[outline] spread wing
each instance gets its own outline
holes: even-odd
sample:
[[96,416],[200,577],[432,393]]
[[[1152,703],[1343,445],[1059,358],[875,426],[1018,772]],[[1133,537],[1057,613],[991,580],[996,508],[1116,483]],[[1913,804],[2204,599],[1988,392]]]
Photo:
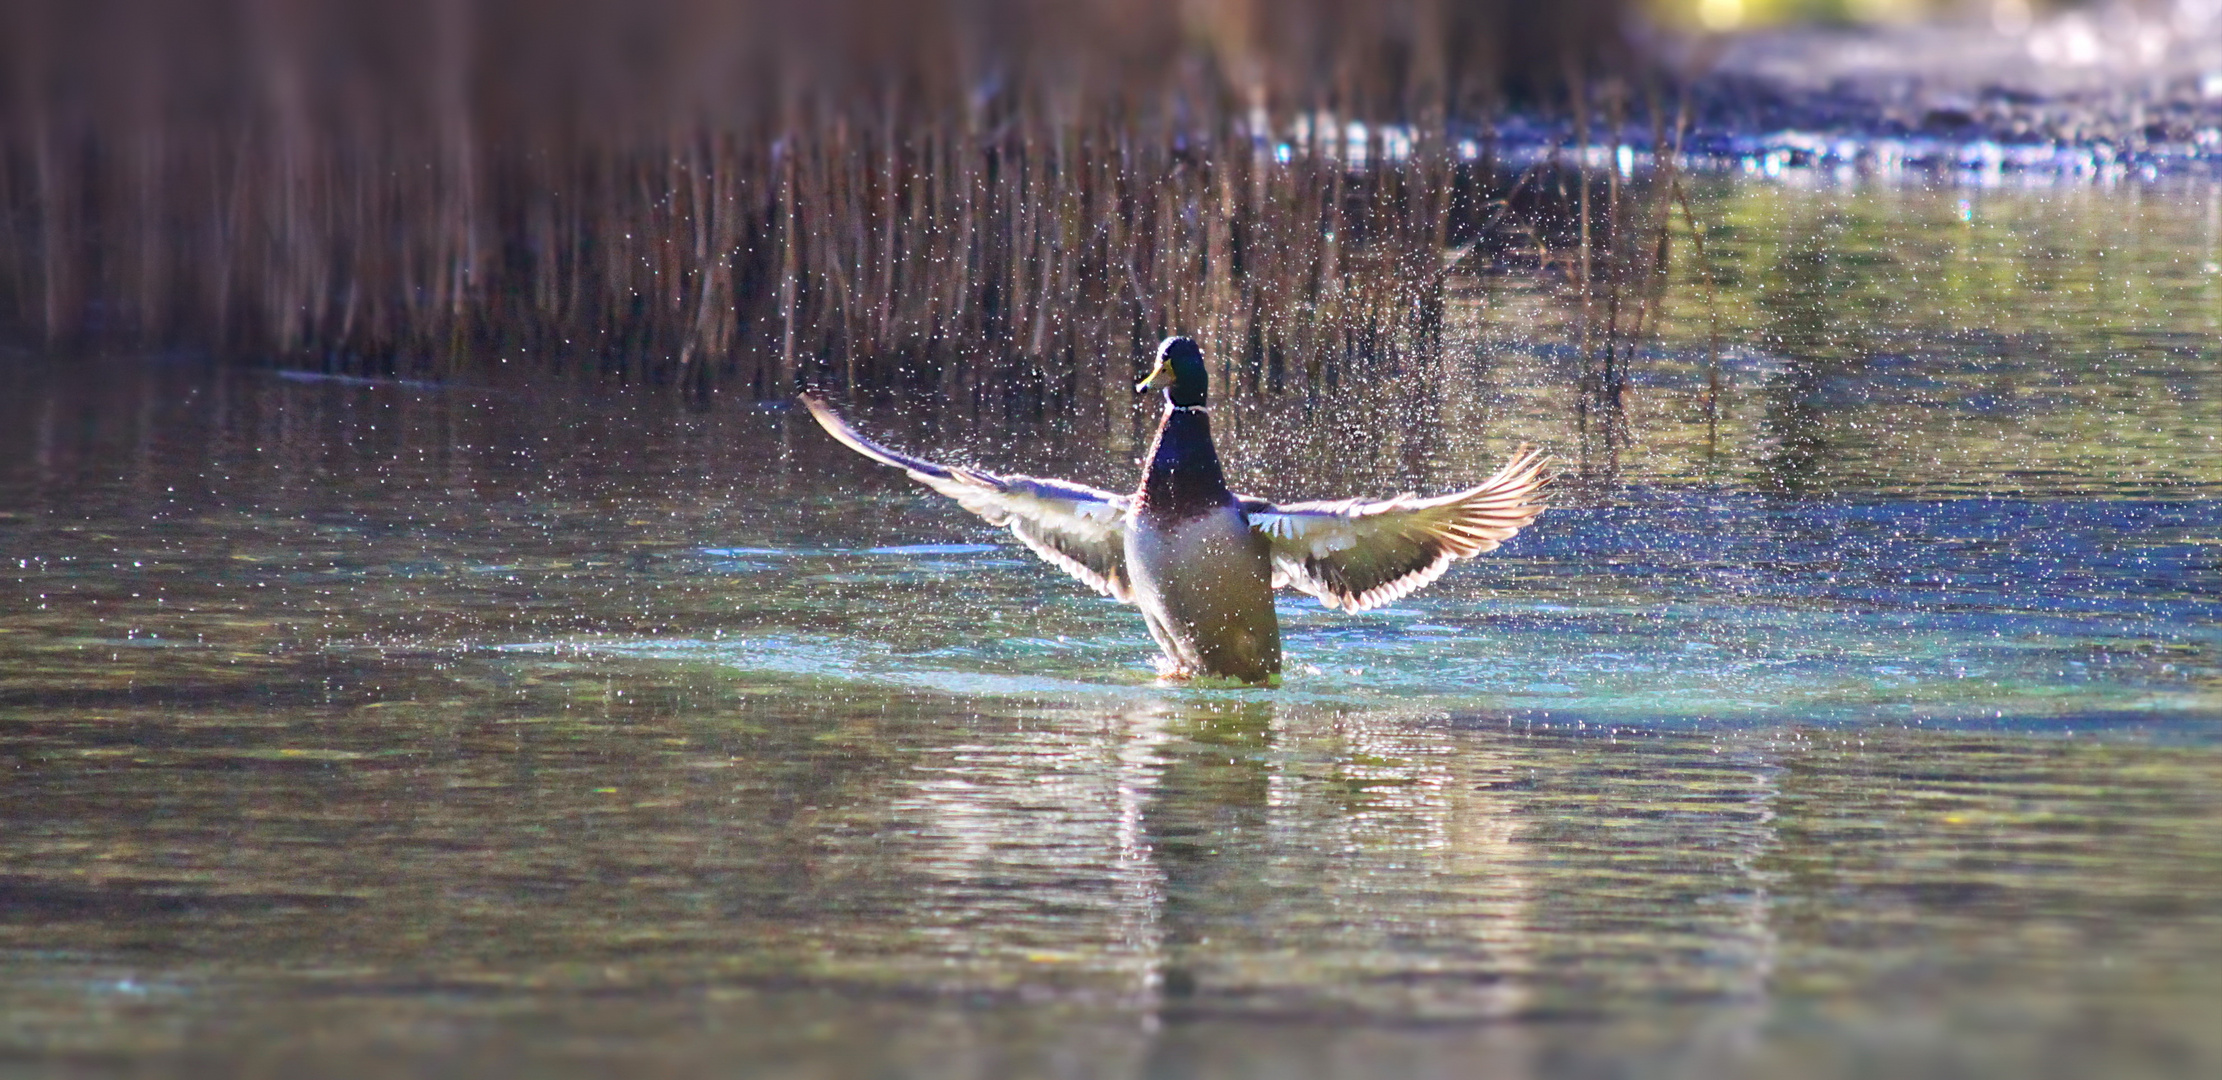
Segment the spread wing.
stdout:
[[1074,483],[946,466],[905,455],[876,444],[853,429],[816,394],[804,393],[800,397],[821,426],[837,440],[869,458],[905,470],[910,477],[951,498],[992,525],[1005,526],[1035,554],[1103,594],[1124,602],[1132,598],[1124,561],[1123,532],[1131,505],[1128,497]]
[[1287,585],[1318,598],[1325,607],[1355,612],[1393,602],[1441,577],[1452,561],[1490,551],[1541,515],[1545,506],[1533,500],[1548,480],[1543,454],[1525,445],[1493,477],[1473,489],[1427,499],[1407,494],[1383,501],[1306,502],[1279,506],[1255,499],[1242,500],[1254,529],[1270,539],[1275,587]]

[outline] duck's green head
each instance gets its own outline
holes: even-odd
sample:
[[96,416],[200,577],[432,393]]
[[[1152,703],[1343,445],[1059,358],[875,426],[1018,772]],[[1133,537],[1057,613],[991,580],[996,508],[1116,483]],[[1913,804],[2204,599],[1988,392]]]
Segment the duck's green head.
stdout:
[[1174,336],[1165,339],[1159,346],[1155,365],[1149,375],[1135,387],[1138,393],[1153,389],[1165,389],[1170,404],[1185,407],[1205,406],[1208,387],[1208,374],[1200,348],[1192,339],[1184,336]]

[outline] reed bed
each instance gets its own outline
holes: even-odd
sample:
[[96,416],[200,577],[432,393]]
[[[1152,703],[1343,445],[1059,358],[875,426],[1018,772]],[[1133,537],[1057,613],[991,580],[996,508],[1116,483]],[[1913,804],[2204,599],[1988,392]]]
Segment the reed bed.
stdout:
[[53,353],[96,346],[184,350],[346,374],[468,378],[507,369],[781,397],[799,383],[1004,398],[1124,416],[1114,392],[1159,334],[1195,333],[1237,392],[1269,394],[1423,362],[1440,335],[1446,295],[1480,250],[1500,259],[1528,250],[1576,287],[1605,359],[1591,397],[1611,399],[1621,340],[1642,312],[1589,311],[1651,272],[1619,175],[1572,167],[1513,174],[1490,157],[1489,120],[1510,103],[1560,109],[1618,132],[1628,106],[1615,0],[1559,4],[1201,0],[1096,0],[1068,3],[853,0],[814,6],[696,0],[401,0],[373,5],[332,0],[23,0],[0,13],[11,75],[0,96],[0,330]]

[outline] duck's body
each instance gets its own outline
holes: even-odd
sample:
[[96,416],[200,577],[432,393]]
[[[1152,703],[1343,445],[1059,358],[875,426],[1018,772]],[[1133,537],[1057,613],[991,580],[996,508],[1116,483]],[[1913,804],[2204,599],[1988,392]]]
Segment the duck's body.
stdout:
[[1525,447],[1494,476],[1479,487],[1441,497],[1277,505],[1228,490],[1204,409],[1207,378],[1199,349],[1187,338],[1169,338],[1160,347],[1157,366],[1139,388],[1164,388],[1167,406],[1136,493],[1128,497],[1064,482],[943,466],[888,450],[856,433],[814,395],[802,399],[830,434],[868,457],[900,468],[995,524],[1005,525],[1034,552],[1103,593],[1138,606],[1165,659],[1161,670],[1171,677],[1219,676],[1260,684],[1280,673],[1282,654],[1271,592],[1284,584],[1315,596],[1327,607],[1353,611],[1388,603],[1438,578],[1452,561],[1493,549],[1541,514],[1543,506],[1528,501],[1545,482],[1540,455]]
[[1168,662],[1168,674],[1207,674],[1263,683],[1281,671],[1281,658],[1277,619],[1272,605],[1271,542],[1253,528],[1237,497],[1226,488],[1203,408],[1172,406],[1163,419],[1122,540],[1132,597]]

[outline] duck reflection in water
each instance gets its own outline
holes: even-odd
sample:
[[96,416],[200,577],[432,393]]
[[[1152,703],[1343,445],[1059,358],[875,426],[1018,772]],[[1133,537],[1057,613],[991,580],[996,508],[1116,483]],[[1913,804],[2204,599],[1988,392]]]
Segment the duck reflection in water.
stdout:
[[1523,445],[1497,473],[1478,486],[1441,496],[1278,504],[1228,491],[1205,410],[1209,376],[1198,344],[1186,337],[1169,337],[1159,346],[1154,367],[1136,391],[1163,390],[1165,407],[1140,486],[1131,496],[1068,482],[940,465],[883,447],[855,431],[814,393],[802,399],[831,436],[868,457],[899,469],[1013,535],[1042,558],[1107,596],[1138,606],[1163,656],[1159,671],[1168,678],[1216,677],[1254,684],[1273,682],[1281,670],[1281,644],[1271,592],[1286,586],[1314,596],[1329,608],[1356,612],[1392,602],[1438,579],[1452,562],[1493,550],[1543,513],[1537,496],[1548,479],[1542,453]]

